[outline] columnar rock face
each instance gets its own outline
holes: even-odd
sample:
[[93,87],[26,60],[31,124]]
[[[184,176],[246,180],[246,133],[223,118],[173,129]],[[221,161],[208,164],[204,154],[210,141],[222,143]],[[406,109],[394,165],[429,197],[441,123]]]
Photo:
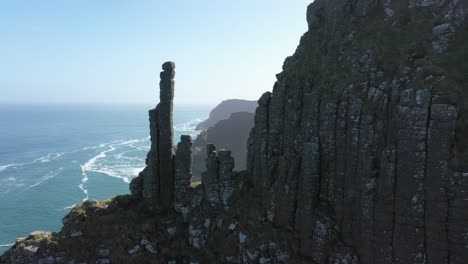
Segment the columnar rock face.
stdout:
[[141,172],[139,176],[133,180],[130,185],[130,189],[133,196],[142,198],[148,208],[153,210],[158,206],[165,208],[172,208],[174,201],[174,183],[175,185],[173,134],[173,109],[175,64],[172,62],[167,62],[162,65],[163,70],[160,74],[160,102],[155,109],[149,111],[151,148],[147,156],[145,169]]
[[234,191],[234,175],[233,171],[234,165],[234,158],[232,158],[230,150],[224,150],[216,151],[216,147],[212,144],[207,144],[206,171],[202,173],[202,183],[204,187],[205,196],[211,207],[215,208],[220,207],[224,207],[225,211],[229,209],[230,200]]
[[[270,200],[263,209],[264,217],[279,226],[296,231],[300,244],[300,254],[318,263],[418,263],[461,263],[468,258],[468,250],[461,249],[468,246],[467,228],[468,214],[460,208],[468,206],[467,198],[468,189],[463,176],[468,169],[465,135],[468,131],[464,120],[468,112],[463,101],[467,98],[466,81],[456,81],[463,77],[453,69],[461,66],[451,66],[448,58],[467,55],[458,52],[468,36],[462,25],[466,28],[468,3],[464,1],[410,1],[403,5],[401,1],[334,1],[317,0],[308,8],[309,31],[303,36],[295,54],[287,59],[271,93],[265,93],[261,98],[256,112],[255,125],[250,134],[247,166],[255,188]],[[378,31],[383,35],[368,35]]]
[[[267,167],[268,130],[269,132],[268,126],[269,106],[271,98],[271,92],[265,92],[258,101],[258,106],[255,115],[255,127],[251,131],[248,144],[250,146],[247,159],[247,170],[251,172],[252,181],[254,182],[255,186],[270,187],[270,179],[262,176],[268,174]],[[252,141],[257,140],[256,143]]]
[[233,194],[234,190],[234,175],[233,171],[234,165],[234,158],[232,158],[230,150],[221,150],[218,152],[219,158],[218,173],[219,187],[220,199],[222,204],[227,211],[229,209],[230,199]]
[[192,140],[190,136],[183,135],[179,144],[178,142],[175,158],[175,195],[175,208],[177,212],[184,213],[188,212],[189,205],[191,201],[190,192],[190,186],[192,174]]

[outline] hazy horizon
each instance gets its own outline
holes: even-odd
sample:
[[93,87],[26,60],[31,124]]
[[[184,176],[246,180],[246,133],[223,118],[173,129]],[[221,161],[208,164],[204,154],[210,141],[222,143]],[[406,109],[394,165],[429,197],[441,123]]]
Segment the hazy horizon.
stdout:
[[0,102],[15,103],[129,103],[148,104],[157,102],[159,93],[158,89],[159,73],[163,62],[170,60],[176,63],[176,86],[175,103],[181,105],[215,105],[223,100],[234,98],[238,99],[257,100],[263,92],[271,90],[275,79],[275,74],[280,72],[284,59],[293,54],[303,33],[307,30],[306,7],[312,0],[301,0],[292,2],[263,0],[253,2],[245,0],[234,2],[222,2],[211,0],[193,2],[181,1],[165,2],[87,1],[79,2],[41,1],[24,5],[19,2],[0,2],[0,27],[4,39],[0,44],[0,55],[3,61],[0,67]]

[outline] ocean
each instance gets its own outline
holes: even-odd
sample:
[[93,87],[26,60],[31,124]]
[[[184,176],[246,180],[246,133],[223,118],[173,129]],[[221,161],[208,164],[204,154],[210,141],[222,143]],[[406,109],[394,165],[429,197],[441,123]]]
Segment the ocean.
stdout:
[[[59,231],[62,225],[61,220],[74,205],[88,198],[97,199],[107,199],[119,194],[129,194],[128,184],[144,167],[145,158],[150,146],[149,135],[148,110],[155,105],[83,104],[19,104],[1,103],[0,108],[0,255],[13,244],[18,237],[24,237],[34,230]],[[196,136],[199,132],[194,130],[197,124],[208,117],[211,106],[181,106],[175,105],[174,112],[175,144],[179,141],[181,134]]]

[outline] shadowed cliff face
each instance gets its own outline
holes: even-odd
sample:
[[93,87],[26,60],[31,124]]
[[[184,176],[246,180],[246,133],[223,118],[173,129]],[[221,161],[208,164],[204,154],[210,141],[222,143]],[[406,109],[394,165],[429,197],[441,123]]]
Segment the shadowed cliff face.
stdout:
[[303,37],[294,55],[286,59],[272,93],[266,93],[261,97],[249,141],[248,169],[256,187],[270,197],[264,212],[272,222],[297,232],[300,243],[300,253],[319,263],[339,263],[341,257],[345,255],[362,263],[462,263],[468,259],[468,210],[468,191],[466,147],[464,136],[468,131],[465,121],[468,112],[463,101],[467,99],[467,56],[468,34],[466,21],[468,1],[317,1],[309,6],[307,16],[309,31]]
[[204,171],[205,167],[206,145],[209,143],[216,145],[218,149],[228,149],[232,151],[232,155],[236,162],[234,169],[237,171],[241,171],[246,169],[247,150],[247,141],[254,122],[254,114],[246,112],[238,112],[230,115],[228,119],[222,120],[200,134],[194,142],[194,150],[193,157],[194,161],[193,166],[193,174],[192,181],[199,181],[202,172]]

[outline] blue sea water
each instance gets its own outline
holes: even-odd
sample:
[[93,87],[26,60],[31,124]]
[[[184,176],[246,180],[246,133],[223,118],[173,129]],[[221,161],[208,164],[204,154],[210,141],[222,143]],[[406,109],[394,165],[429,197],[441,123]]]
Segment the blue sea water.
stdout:
[[[59,231],[62,225],[61,219],[74,205],[88,198],[99,199],[107,199],[115,195],[129,193],[128,184],[145,166],[144,161],[150,145],[149,137],[148,110],[155,105],[138,105],[58,104],[9,104],[1,103],[0,108],[0,255],[19,237],[23,237],[36,230]],[[179,139],[181,134],[196,136],[200,132],[194,130],[195,125],[208,117],[211,106],[175,106],[174,112],[175,144]]]

